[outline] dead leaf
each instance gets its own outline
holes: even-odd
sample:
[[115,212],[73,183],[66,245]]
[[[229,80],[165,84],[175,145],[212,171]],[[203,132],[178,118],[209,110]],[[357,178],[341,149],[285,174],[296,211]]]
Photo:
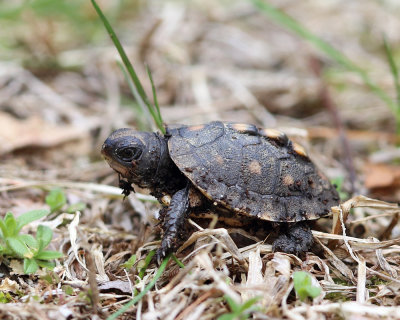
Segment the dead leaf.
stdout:
[[81,139],[88,134],[88,129],[74,126],[56,126],[48,124],[38,117],[34,117],[24,120],[19,120],[4,112],[0,112],[0,155],[8,153],[20,148],[31,147],[52,147],[72,140]]
[[[260,256],[260,249],[250,252],[249,257],[249,267],[246,284],[246,287],[253,287],[263,283],[262,265],[262,260]],[[263,296],[264,292],[260,290],[249,290],[251,291],[246,291],[242,293],[243,302],[244,301],[257,296]]]
[[17,274],[25,274],[23,270],[23,265],[21,261],[19,260],[14,259],[10,261],[10,267],[12,270],[11,275]]
[[7,291],[15,293],[19,290],[20,290],[20,288],[19,284],[15,281],[8,279],[10,278],[6,278],[1,282],[0,287],[0,291]]
[[396,188],[400,187],[400,167],[391,165],[383,164],[367,164],[365,167],[366,176],[365,181],[365,186],[370,189],[379,188],[396,187]]
[[131,285],[128,281],[117,280],[113,281],[109,281],[105,282],[97,288],[102,291],[111,291],[118,290],[122,292],[127,294],[131,294],[132,293],[132,289]]

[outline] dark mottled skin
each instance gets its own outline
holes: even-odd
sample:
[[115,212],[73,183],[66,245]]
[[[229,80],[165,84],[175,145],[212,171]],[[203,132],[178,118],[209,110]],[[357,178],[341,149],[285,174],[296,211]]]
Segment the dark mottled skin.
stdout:
[[[126,195],[133,190],[131,184],[150,189],[151,193],[160,201],[166,195],[171,196],[171,203],[167,211],[163,210],[163,225],[164,235],[157,256],[159,260],[176,247],[177,236],[184,226],[185,220],[189,214],[211,210],[223,213],[224,218],[231,226],[243,219],[258,219],[276,222],[279,226],[279,235],[273,244],[274,250],[297,254],[307,251],[312,246],[313,240],[308,223],[301,221],[317,219],[328,214],[330,207],[338,204],[339,197],[333,186],[316,169],[301,147],[295,146],[285,135],[275,131],[258,129],[254,125],[213,122],[205,125],[193,126],[185,126],[168,130],[164,137],[157,133],[139,132],[128,129],[120,129],[112,133],[103,145],[102,153],[112,168],[123,177],[121,184]],[[199,194],[200,201],[191,201],[189,194]]]

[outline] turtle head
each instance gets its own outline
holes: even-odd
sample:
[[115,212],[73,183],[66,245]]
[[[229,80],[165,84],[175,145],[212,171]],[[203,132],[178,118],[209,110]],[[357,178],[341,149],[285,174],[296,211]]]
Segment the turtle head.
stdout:
[[143,188],[151,188],[154,184],[154,180],[160,164],[160,160],[166,151],[168,154],[166,143],[161,136],[155,133],[147,132],[140,132],[127,128],[123,128],[115,131],[106,139],[102,147],[101,153],[110,166],[112,168],[123,177],[126,181],[120,180],[120,186],[124,189],[124,193],[128,193],[133,190],[129,185],[132,183]]

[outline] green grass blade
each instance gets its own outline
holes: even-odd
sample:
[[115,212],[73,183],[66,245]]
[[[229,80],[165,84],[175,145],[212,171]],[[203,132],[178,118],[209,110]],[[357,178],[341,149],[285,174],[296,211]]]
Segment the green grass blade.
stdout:
[[156,252],[155,250],[151,250],[148,254],[145,259],[145,262],[142,268],[141,267],[138,275],[140,279],[144,279],[143,278],[148,267],[151,262],[152,259]]
[[116,319],[125,312],[132,306],[142,299],[147,293],[148,291],[152,289],[164,271],[170,259],[171,255],[168,255],[163,261],[158,269],[156,274],[149,284],[145,287],[145,289],[141,292],[133,299],[127,303],[120,309],[115,313],[108,317],[107,320],[114,320]]
[[387,95],[385,91],[373,82],[369,77],[366,71],[355,64],[342,53],[325,41],[315,35],[290,16],[263,0],[251,0],[258,9],[260,11],[276,22],[290,30],[311,43],[321,51],[325,53],[329,57],[346,69],[357,73],[374,94],[378,96],[381,100],[385,102],[392,112],[397,113],[397,107],[393,100]]
[[162,132],[165,134],[165,128],[163,127],[163,123],[161,115],[157,97],[154,83],[152,75],[150,70],[148,66],[146,66],[147,73],[151,83],[153,96],[154,105],[157,113],[156,121],[157,125],[161,131]]
[[172,257],[173,259],[177,264],[180,268],[184,268],[185,266],[173,253]]
[[154,119],[155,119],[156,115],[154,112],[153,108],[149,108],[149,107],[145,105],[144,101],[141,98],[133,82],[129,76],[125,68],[120,61],[116,61],[121,70],[123,74],[125,79],[127,82],[131,92],[137,101],[145,117],[147,125],[153,130],[155,129],[154,124],[150,121],[150,117]]
[[91,0],[92,4],[103,23],[110,36],[110,37],[114,44],[121,58],[131,77],[137,89],[139,94],[147,106],[149,103],[147,96],[136,73],[125,52],[116,34],[105,16],[97,4],[95,0]]
[[158,107],[154,107],[150,102],[140,81],[135,71],[133,66],[127,56],[117,36],[112,27],[98,5],[95,0],[91,0],[92,4],[104,25],[110,36],[118,52],[129,75],[137,91],[139,97],[138,101],[142,100],[142,102],[146,105],[154,120],[158,128],[164,133],[164,129],[162,125],[161,115],[159,113]]
[[400,88],[399,73],[398,68],[395,61],[393,57],[391,48],[387,40],[386,36],[383,36],[383,39],[385,51],[388,61],[393,78],[394,83],[396,92],[397,111],[397,115],[398,131],[400,131],[400,125],[399,127],[400,121]]

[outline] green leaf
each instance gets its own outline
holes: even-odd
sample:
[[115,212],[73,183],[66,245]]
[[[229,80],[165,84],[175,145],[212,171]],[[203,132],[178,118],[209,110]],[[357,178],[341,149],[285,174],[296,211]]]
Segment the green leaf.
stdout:
[[8,236],[9,236],[8,230],[3,220],[4,219],[0,219],[0,223],[1,237],[4,238]]
[[64,285],[60,288],[65,292],[66,295],[74,295],[74,289],[69,285]]
[[39,243],[39,251],[40,251],[48,246],[52,239],[53,233],[53,232],[49,227],[41,225],[39,225],[36,233],[36,237]]
[[242,304],[240,308],[240,312],[242,312],[250,308],[262,298],[260,297],[256,297],[252,298],[246,301]]
[[42,251],[35,255],[36,260],[37,259],[42,260],[51,260],[61,258],[64,256],[61,252],[55,251]]
[[312,287],[308,287],[307,291],[309,296],[312,298],[315,298],[319,296],[321,292],[321,288],[320,287],[310,286]]
[[41,218],[46,216],[50,213],[48,210],[44,209],[37,209],[39,210],[35,210],[29,211],[21,215],[16,219],[17,223],[17,229],[18,231],[24,226],[28,224],[33,221],[41,219]]
[[76,212],[78,211],[82,211],[86,208],[86,204],[82,202],[79,202],[69,206],[66,211],[68,212],[66,213],[71,213],[71,214]]
[[10,212],[8,212],[5,217],[4,220],[5,225],[6,229],[6,232],[8,236],[14,236],[17,234],[18,234],[19,229],[17,227],[17,222],[12,213]]
[[28,234],[21,234],[16,237],[19,239],[23,242],[28,246],[31,248],[38,250],[39,249],[39,245],[37,240],[32,236]]
[[50,206],[51,212],[54,212],[62,208],[66,203],[66,197],[63,191],[59,188],[55,188],[50,191],[45,200],[46,204]]
[[132,268],[135,263],[137,258],[136,255],[132,255],[125,263],[121,264],[122,267],[126,269],[128,269]]
[[233,313],[238,314],[240,313],[240,305],[235,302],[232,298],[227,295],[224,295],[224,297]]
[[312,285],[312,281],[311,274],[310,276],[307,272],[301,271],[297,271],[293,273],[294,288],[296,292],[301,301],[304,301],[307,297],[314,298],[318,296],[321,292],[321,288],[313,286]]
[[45,281],[49,284],[51,285],[54,284],[53,278],[52,277],[50,273],[46,273],[46,274],[40,277],[40,279]]
[[18,238],[14,237],[8,237],[6,240],[7,245],[12,249],[14,253],[20,257],[28,257],[32,254],[33,255],[24,242]]
[[27,274],[35,273],[37,271],[38,267],[38,265],[35,259],[24,259],[24,273]]
[[144,276],[147,268],[151,262],[152,258],[155,254],[156,252],[155,250],[151,250],[146,257],[144,261],[144,263],[140,269],[139,274],[140,275],[138,275],[140,279],[143,279]]
[[50,269],[48,270],[53,270],[55,266],[55,263],[52,261],[50,261],[38,260],[37,259],[35,260],[38,265],[43,268]]
[[237,315],[232,313],[228,313],[224,314],[218,317],[217,320],[233,320],[237,318]]
[[11,297],[10,293],[1,291],[0,294],[0,303],[8,303],[12,301],[12,295]]

